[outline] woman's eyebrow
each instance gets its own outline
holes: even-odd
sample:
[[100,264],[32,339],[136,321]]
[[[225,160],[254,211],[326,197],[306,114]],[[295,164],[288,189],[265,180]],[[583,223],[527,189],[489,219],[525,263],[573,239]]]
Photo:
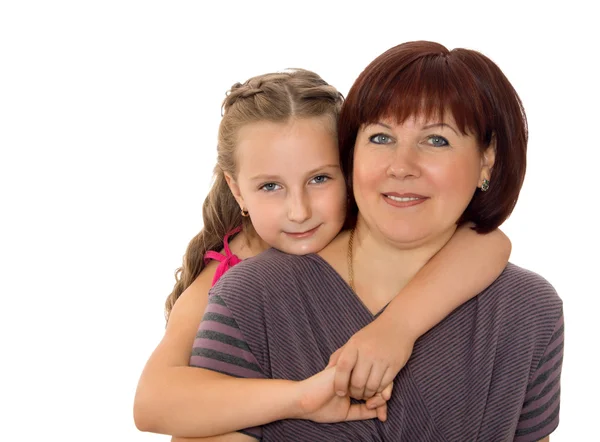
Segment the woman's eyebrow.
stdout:
[[457,131],[450,125],[446,123],[434,123],[422,127],[423,130],[428,129],[435,127],[446,127],[452,130],[457,135],[459,135]]
[[384,127],[390,130],[393,130],[392,127],[384,123],[380,122],[377,122],[373,124],[378,125],[379,125]]

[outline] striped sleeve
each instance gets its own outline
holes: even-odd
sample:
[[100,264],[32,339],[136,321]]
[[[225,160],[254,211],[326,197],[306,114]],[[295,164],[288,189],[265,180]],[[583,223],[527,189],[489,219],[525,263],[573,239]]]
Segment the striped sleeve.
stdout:
[[515,436],[515,442],[522,442],[537,441],[549,435],[557,428],[559,421],[560,399],[560,381],[563,357],[564,335],[564,319],[562,313],[550,340],[528,387]]
[[[265,378],[256,360],[244,338],[232,314],[220,296],[213,294],[210,298],[193,345],[192,354],[190,361],[190,366],[202,368],[241,378]],[[259,426],[242,430],[241,432],[258,439],[262,439],[262,430]]]

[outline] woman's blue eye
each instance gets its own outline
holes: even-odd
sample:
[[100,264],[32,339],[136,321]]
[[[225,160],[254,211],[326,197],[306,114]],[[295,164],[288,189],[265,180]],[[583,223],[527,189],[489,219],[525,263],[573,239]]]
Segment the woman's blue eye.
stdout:
[[449,143],[445,137],[434,135],[428,138],[429,143],[435,147],[442,147],[447,146],[450,144]]
[[279,189],[281,186],[275,183],[266,183],[259,188],[267,192],[271,192]]
[[324,175],[320,175],[315,177],[311,180],[311,183],[320,184],[327,182],[330,178],[329,176]]
[[377,134],[375,135],[374,135],[369,138],[370,142],[372,142],[376,144],[388,144],[391,142],[391,138],[387,135],[383,134]]

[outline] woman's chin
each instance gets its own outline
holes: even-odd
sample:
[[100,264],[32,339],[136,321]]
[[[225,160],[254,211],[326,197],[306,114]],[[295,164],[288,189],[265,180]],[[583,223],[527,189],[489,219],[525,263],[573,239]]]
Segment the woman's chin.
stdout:
[[404,249],[426,246],[429,244],[445,243],[452,235],[455,230],[455,227],[446,229],[428,229],[417,226],[406,226],[404,227],[394,226],[387,229],[382,229],[382,233],[385,239],[399,248]]

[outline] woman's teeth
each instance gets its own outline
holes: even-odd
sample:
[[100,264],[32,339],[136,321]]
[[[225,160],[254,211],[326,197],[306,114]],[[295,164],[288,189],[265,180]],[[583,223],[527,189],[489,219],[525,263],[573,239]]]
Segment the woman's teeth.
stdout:
[[421,198],[413,197],[400,197],[388,195],[386,195],[386,197],[398,202],[407,202],[414,201],[419,199]]

